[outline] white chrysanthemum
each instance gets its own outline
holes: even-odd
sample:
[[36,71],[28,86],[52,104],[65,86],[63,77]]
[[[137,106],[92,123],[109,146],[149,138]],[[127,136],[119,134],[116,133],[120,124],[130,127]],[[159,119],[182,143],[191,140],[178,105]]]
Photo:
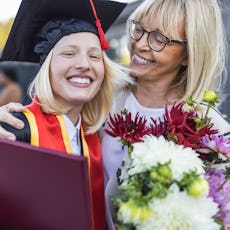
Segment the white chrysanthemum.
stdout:
[[197,172],[199,174],[203,174],[204,172],[203,168],[203,164],[197,153],[190,148],[186,148],[182,145],[178,145],[171,141],[166,140],[163,136],[158,137],[147,135],[143,138],[144,142],[137,143],[133,144],[133,150],[131,154],[132,164],[130,169],[128,173],[131,175],[138,173],[143,172],[158,164],[159,163],[164,164],[171,161],[170,167],[172,171],[173,179],[180,180],[184,172],[188,172],[192,170]]
[[164,199],[153,199],[149,204],[152,211],[148,220],[137,226],[136,230],[151,230],[155,229],[174,230],[204,230],[219,230],[220,226],[211,218],[218,212],[217,204],[213,202],[211,198],[203,197],[198,198],[194,198],[190,196],[185,192],[179,192],[178,188],[174,185],[173,191]]
[[128,184],[129,180],[128,181],[129,177],[129,173],[128,172],[132,162],[132,160],[131,160],[129,155],[127,153],[124,158],[123,164],[121,170],[121,176],[120,174],[119,178],[122,182],[123,180],[122,185],[124,186]]

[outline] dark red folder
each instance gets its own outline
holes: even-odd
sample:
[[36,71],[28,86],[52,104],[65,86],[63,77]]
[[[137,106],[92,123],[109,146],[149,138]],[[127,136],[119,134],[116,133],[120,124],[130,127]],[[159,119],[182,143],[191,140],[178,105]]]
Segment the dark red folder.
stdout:
[[25,143],[15,142],[4,140],[0,140],[0,229],[5,230],[89,230],[93,229],[92,224],[92,216],[90,202],[89,178],[88,173],[87,159],[82,156],[74,156],[42,148],[37,148]]

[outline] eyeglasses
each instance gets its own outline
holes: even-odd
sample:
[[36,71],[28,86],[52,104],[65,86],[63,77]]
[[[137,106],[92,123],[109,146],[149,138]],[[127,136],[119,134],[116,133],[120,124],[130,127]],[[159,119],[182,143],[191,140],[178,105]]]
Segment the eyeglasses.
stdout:
[[145,32],[146,34],[147,32],[147,38],[148,46],[153,50],[157,52],[159,52],[163,50],[167,44],[174,43],[181,44],[185,45],[187,41],[183,40],[181,41],[172,39],[167,37],[158,31],[147,31],[143,28],[142,24],[134,20],[129,20],[129,33],[132,39],[133,39],[137,41],[141,39]]

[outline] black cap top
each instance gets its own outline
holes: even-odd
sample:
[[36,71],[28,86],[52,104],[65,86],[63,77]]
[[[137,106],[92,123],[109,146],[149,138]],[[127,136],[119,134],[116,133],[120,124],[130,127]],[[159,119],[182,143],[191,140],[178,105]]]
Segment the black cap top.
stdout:
[[80,19],[74,18],[70,18],[72,19],[62,19],[50,20],[45,24],[40,32],[38,32],[36,37],[35,38],[35,44],[34,51],[40,58],[40,63],[44,62],[48,54],[53,47],[62,37],[73,33],[86,32],[90,32],[95,34],[99,36],[98,31],[95,26],[94,26],[90,23],[87,21]]
[[[38,41],[36,39],[36,35],[49,20],[77,18],[84,20],[92,24],[96,29],[95,22],[95,16],[92,10],[92,7],[89,0],[22,0],[22,1],[17,14],[2,54],[1,60],[33,62],[38,63],[40,59],[39,55],[34,52],[34,48]],[[103,29],[106,32],[126,6],[126,4],[107,0],[94,0],[93,2]]]

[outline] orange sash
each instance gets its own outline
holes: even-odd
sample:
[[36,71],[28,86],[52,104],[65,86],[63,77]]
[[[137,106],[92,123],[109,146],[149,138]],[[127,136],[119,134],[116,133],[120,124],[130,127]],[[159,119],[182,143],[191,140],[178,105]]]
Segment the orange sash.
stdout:
[[[31,132],[31,145],[49,148],[55,150],[65,152],[69,154],[72,152],[71,147],[63,117],[62,115],[58,115],[48,114],[42,112],[40,106],[36,102],[32,102],[23,113],[26,116],[30,126]],[[81,138],[84,156],[88,158],[88,162],[90,179],[90,184],[92,203],[93,216],[94,230],[104,230],[105,228],[104,192],[103,172],[101,151],[100,142],[99,138],[97,134],[84,135],[83,129],[81,126]]]

